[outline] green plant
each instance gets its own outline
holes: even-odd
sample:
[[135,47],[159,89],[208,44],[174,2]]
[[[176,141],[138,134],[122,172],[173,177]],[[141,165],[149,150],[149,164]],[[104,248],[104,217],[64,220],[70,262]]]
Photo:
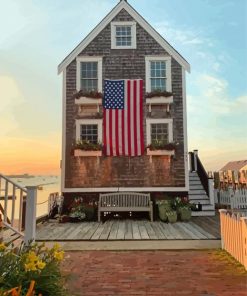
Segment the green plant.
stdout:
[[16,252],[4,244],[0,244],[0,294],[10,290],[15,287],[21,287],[21,296],[26,294],[29,288],[31,282],[35,281],[35,294],[31,295],[36,295],[40,294],[43,295],[62,296],[67,294],[64,288],[64,279],[60,271],[60,263],[63,259],[64,254],[59,245],[55,244],[51,249],[46,248],[44,244],[31,243],[27,246],[23,246]]
[[79,91],[74,94],[73,94],[72,98],[75,99],[79,99],[81,97],[98,98],[102,98],[102,93],[97,91],[89,91],[81,90]]
[[168,150],[170,151],[175,149],[176,145],[175,143],[168,143],[167,141],[157,140],[153,140],[152,143],[147,146],[150,150]]
[[147,92],[145,96],[146,98],[159,97],[161,96],[168,97],[172,96],[172,93],[171,92],[163,91],[159,89],[156,90],[148,93]]
[[191,208],[187,207],[181,207],[180,209],[179,207],[178,213],[180,217],[181,221],[189,221],[191,218]]
[[75,149],[79,149],[87,151],[97,151],[102,150],[102,144],[99,142],[95,144],[85,140],[80,140],[76,141],[72,148]]
[[165,214],[167,214],[168,220],[170,223],[175,223],[177,220],[177,212],[175,211],[169,211]]

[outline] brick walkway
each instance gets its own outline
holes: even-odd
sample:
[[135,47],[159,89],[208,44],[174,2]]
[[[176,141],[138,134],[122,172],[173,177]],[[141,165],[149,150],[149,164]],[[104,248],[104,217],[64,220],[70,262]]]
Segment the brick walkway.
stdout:
[[204,296],[228,296],[232,295],[241,296],[247,296],[247,274],[244,269],[222,251],[126,251],[122,252],[104,251],[87,251],[83,252],[70,252],[66,253],[66,257],[63,267],[64,273],[70,275],[67,284],[71,295],[96,296],[140,295],[153,296],[177,295]]

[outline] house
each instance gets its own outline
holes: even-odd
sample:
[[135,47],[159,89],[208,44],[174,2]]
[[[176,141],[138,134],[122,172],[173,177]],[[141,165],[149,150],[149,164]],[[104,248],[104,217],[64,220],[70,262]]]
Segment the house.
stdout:
[[[67,200],[71,197],[81,196],[87,199],[98,199],[100,193],[107,192],[145,192],[150,193],[153,200],[165,194],[175,196],[188,196],[189,184],[186,109],[186,85],[185,76],[190,70],[190,64],[126,1],[120,1],[109,13],[58,66],[58,73],[63,75],[63,113],[62,166],[62,193]],[[124,126],[119,117],[112,116],[110,123],[107,119],[107,113],[101,93],[105,90],[104,95],[108,92],[106,83],[125,83],[128,79],[131,88],[136,90],[135,94],[140,100],[140,105],[133,107],[129,121],[136,122],[128,127],[129,134],[119,137],[118,131]],[[128,141],[138,141],[143,141],[132,149]],[[112,138],[107,138],[107,125],[111,126],[110,131]],[[74,144],[77,140],[81,140],[85,143],[80,146]],[[103,143],[102,150],[98,142]],[[150,143],[154,145],[147,148]],[[137,122],[138,128],[134,127]]]
[[229,162],[219,170],[219,179],[221,187],[225,188],[223,187],[230,185],[235,187],[236,186],[246,187],[247,181],[247,160],[240,160],[238,161],[231,161]]

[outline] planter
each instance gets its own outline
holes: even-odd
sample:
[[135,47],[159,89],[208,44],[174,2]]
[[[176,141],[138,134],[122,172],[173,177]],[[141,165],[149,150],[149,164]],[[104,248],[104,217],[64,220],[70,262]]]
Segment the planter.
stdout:
[[165,222],[166,222],[168,218],[167,215],[167,209],[165,205],[163,204],[159,204],[158,207],[159,212],[159,216],[160,220],[164,221]]
[[152,156],[159,156],[166,155],[170,156],[175,154],[175,150],[150,150],[150,148],[147,148],[147,155]]
[[74,156],[78,157],[83,156],[81,157],[94,156],[98,156],[96,157],[102,156],[102,151],[96,150],[97,151],[87,150],[75,149],[74,152]]
[[173,223],[177,222],[177,212],[173,211],[169,211],[171,212],[167,212],[168,222]]
[[189,208],[180,208],[179,211],[181,221],[189,221],[191,218],[191,209]]
[[78,105],[100,105],[102,104],[102,100],[101,98],[97,98],[83,97],[78,98],[80,99],[75,99],[75,104]]

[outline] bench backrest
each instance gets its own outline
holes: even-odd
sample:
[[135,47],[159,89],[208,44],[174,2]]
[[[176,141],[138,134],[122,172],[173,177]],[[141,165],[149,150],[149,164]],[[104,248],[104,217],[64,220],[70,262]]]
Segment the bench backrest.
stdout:
[[150,194],[139,193],[127,192],[115,192],[117,193],[112,193],[100,194],[99,201],[99,206],[102,207],[130,207],[148,207],[150,204],[151,199],[150,198]]

